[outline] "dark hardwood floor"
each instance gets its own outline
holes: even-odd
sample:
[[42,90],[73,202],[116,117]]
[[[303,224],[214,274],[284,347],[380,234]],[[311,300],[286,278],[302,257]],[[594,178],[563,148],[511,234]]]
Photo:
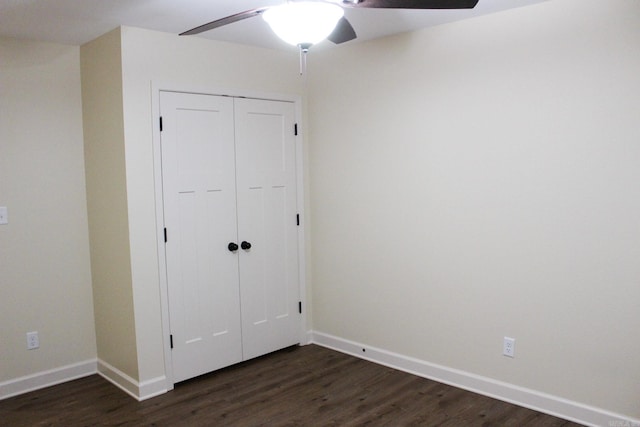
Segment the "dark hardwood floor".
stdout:
[[553,426],[573,427],[579,425],[567,421],[378,365],[314,345],[287,349],[178,384],[173,391],[142,402],[138,402],[99,376],[92,376],[0,401],[0,426],[96,426],[100,425],[137,426],[398,426]]

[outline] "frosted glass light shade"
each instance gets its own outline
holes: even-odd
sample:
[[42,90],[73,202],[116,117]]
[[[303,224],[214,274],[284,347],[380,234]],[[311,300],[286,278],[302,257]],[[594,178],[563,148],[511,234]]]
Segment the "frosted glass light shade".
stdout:
[[271,28],[281,39],[290,44],[295,45],[315,44],[329,36],[334,29],[338,21],[343,15],[344,11],[340,6],[330,3],[310,1],[304,2],[293,2],[269,8],[262,15],[264,20],[269,24]]

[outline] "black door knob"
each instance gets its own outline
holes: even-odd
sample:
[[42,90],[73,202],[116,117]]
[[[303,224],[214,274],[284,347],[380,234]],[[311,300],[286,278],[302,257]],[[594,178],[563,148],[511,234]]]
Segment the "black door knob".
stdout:
[[237,251],[238,249],[238,245],[236,243],[232,242],[231,241],[228,245],[228,250],[232,252]]
[[241,243],[241,247],[243,250],[247,250],[251,248],[251,243],[247,242],[248,241],[244,241],[242,242]]

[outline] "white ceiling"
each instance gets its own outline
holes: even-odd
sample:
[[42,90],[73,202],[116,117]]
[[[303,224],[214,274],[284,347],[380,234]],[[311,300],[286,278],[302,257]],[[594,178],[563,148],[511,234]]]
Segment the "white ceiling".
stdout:
[[[239,12],[262,6],[280,4],[282,0],[0,0],[0,36],[21,38],[75,45],[81,45],[121,25],[130,26],[177,34],[202,24]],[[357,32],[359,38],[347,43],[353,43],[397,33],[409,31],[541,2],[549,0],[480,0],[474,10],[403,10],[381,9],[346,9],[345,15]],[[276,49],[293,49],[277,38],[260,17],[254,17],[192,37],[202,37],[214,40],[228,41]],[[321,42],[326,47],[333,45],[328,42]]]

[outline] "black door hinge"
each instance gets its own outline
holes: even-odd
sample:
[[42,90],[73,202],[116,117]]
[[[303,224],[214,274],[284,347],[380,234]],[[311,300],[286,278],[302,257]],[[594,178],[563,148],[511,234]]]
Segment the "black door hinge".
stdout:
[[159,119],[159,124],[160,130],[162,133],[163,129],[163,120],[161,115]]
[[296,221],[298,227],[300,224],[300,217],[298,213],[296,216]]
[[297,137],[298,133],[298,127],[297,123],[295,124],[294,125],[294,135],[296,135]]
[[164,242],[167,243],[167,228],[164,228]]
[[170,348],[173,349],[173,336],[171,333],[170,338]]
[[302,303],[303,302],[299,301],[299,306],[298,304],[299,312],[301,315],[302,313]]

